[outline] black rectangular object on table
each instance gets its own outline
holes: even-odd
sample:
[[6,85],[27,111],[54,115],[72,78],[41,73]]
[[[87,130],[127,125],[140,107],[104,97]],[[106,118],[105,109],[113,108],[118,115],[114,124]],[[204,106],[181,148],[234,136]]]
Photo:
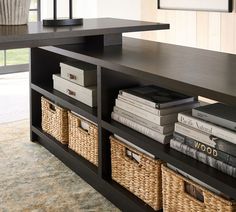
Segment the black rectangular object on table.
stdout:
[[232,130],[236,131],[236,107],[229,106],[221,103],[214,103],[216,104],[211,104],[199,107],[196,108],[192,110],[192,115],[198,118],[205,120]]
[[182,104],[192,102],[194,101],[194,97],[189,96],[173,91],[160,87],[154,85],[150,85],[148,86],[144,86],[121,90],[121,94],[142,103],[158,109],[165,108]]

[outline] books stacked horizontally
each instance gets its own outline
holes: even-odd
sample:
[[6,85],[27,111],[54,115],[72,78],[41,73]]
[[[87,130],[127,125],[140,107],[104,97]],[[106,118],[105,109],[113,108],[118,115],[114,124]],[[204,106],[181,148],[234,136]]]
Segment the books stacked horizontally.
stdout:
[[121,90],[116,101],[113,111],[111,115],[112,119],[125,125],[155,140],[164,144],[169,143],[174,129],[174,124],[177,120],[178,112],[188,110],[193,108],[199,106],[199,103],[194,100],[194,97],[189,96],[169,90],[159,87],[150,85],[148,86],[141,86],[129,89]]
[[208,105],[196,108],[191,111],[178,114],[178,120],[179,122],[175,124],[175,131],[172,139],[170,143],[171,147],[183,153],[223,172],[231,176],[236,177],[236,108],[232,107],[219,103]]
[[61,74],[54,74],[53,77],[53,85],[54,89],[59,91],[91,107],[96,107],[97,105],[97,85],[96,87],[97,82],[96,77],[97,79],[97,74],[96,69],[91,65],[87,65],[89,64],[84,65],[78,64],[69,62],[71,63],[65,64],[67,63],[60,63],[61,70]]

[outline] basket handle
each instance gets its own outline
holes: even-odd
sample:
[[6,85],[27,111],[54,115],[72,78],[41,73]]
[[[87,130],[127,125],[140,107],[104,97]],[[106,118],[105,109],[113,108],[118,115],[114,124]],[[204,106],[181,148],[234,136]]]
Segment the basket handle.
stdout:
[[77,122],[77,126],[84,134],[89,135],[90,135],[89,129],[89,125],[88,124],[88,129],[84,128],[82,123],[83,123],[87,124],[88,123],[80,119],[77,119],[76,124]]
[[183,180],[182,186],[182,190],[184,194],[187,199],[193,200],[198,204],[202,205],[203,208],[205,204],[205,194],[203,190],[197,186],[196,186],[190,182]]
[[51,113],[55,113],[56,111],[56,105],[53,103],[48,101],[47,104],[48,102],[48,109],[49,109]]
[[129,160],[133,163],[139,166],[141,166],[141,156],[139,154],[132,150],[126,147],[125,148],[125,152],[124,150],[125,156],[125,158]]

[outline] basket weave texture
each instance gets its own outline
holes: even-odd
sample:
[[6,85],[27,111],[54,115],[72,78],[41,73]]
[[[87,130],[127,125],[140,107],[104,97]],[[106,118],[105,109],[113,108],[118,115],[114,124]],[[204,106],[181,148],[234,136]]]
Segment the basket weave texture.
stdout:
[[[98,166],[98,127],[93,124],[75,115],[70,112],[68,112],[69,128],[69,148],[71,149],[95,165]],[[81,126],[81,120],[89,125],[88,131],[84,130]]]
[[[165,212],[223,212],[236,212],[236,202],[227,200],[209,191],[190,180],[180,175],[163,165],[162,168],[162,175],[163,197],[163,208]],[[202,191],[204,198],[204,202],[199,201],[185,192],[185,182],[190,184]]]
[[[161,167],[162,161],[154,159],[136,150],[121,142],[117,139],[112,136],[110,137],[111,145],[111,152],[112,174],[112,179],[117,182],[135,195],[141,199],[155,210],[160,210],[162,207],[162,188]],[[127,149],[140,156],[140,161],[139,163],[135,161],[126,155]]]
[[42,130],[49,134],[55,138],[63,144],[67,144],[68,142],[68,119],[67,110],[60,107],[54,104],[45,98],[41,97],[42,120]]

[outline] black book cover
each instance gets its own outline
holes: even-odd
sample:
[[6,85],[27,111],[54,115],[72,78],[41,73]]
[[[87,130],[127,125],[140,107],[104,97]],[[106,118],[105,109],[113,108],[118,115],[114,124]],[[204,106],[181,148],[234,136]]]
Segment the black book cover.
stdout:
[[179,104],[181,104],[189,102],[194,101],[194,97],[188,96],[184,94],[177,92],[173,91],[163,88],[153,85],[150,85],[146,86],[141,86],[123,90],[122,91],[133,95],[146,100],[155,103],[157,108],[162,108],[172,106]]

